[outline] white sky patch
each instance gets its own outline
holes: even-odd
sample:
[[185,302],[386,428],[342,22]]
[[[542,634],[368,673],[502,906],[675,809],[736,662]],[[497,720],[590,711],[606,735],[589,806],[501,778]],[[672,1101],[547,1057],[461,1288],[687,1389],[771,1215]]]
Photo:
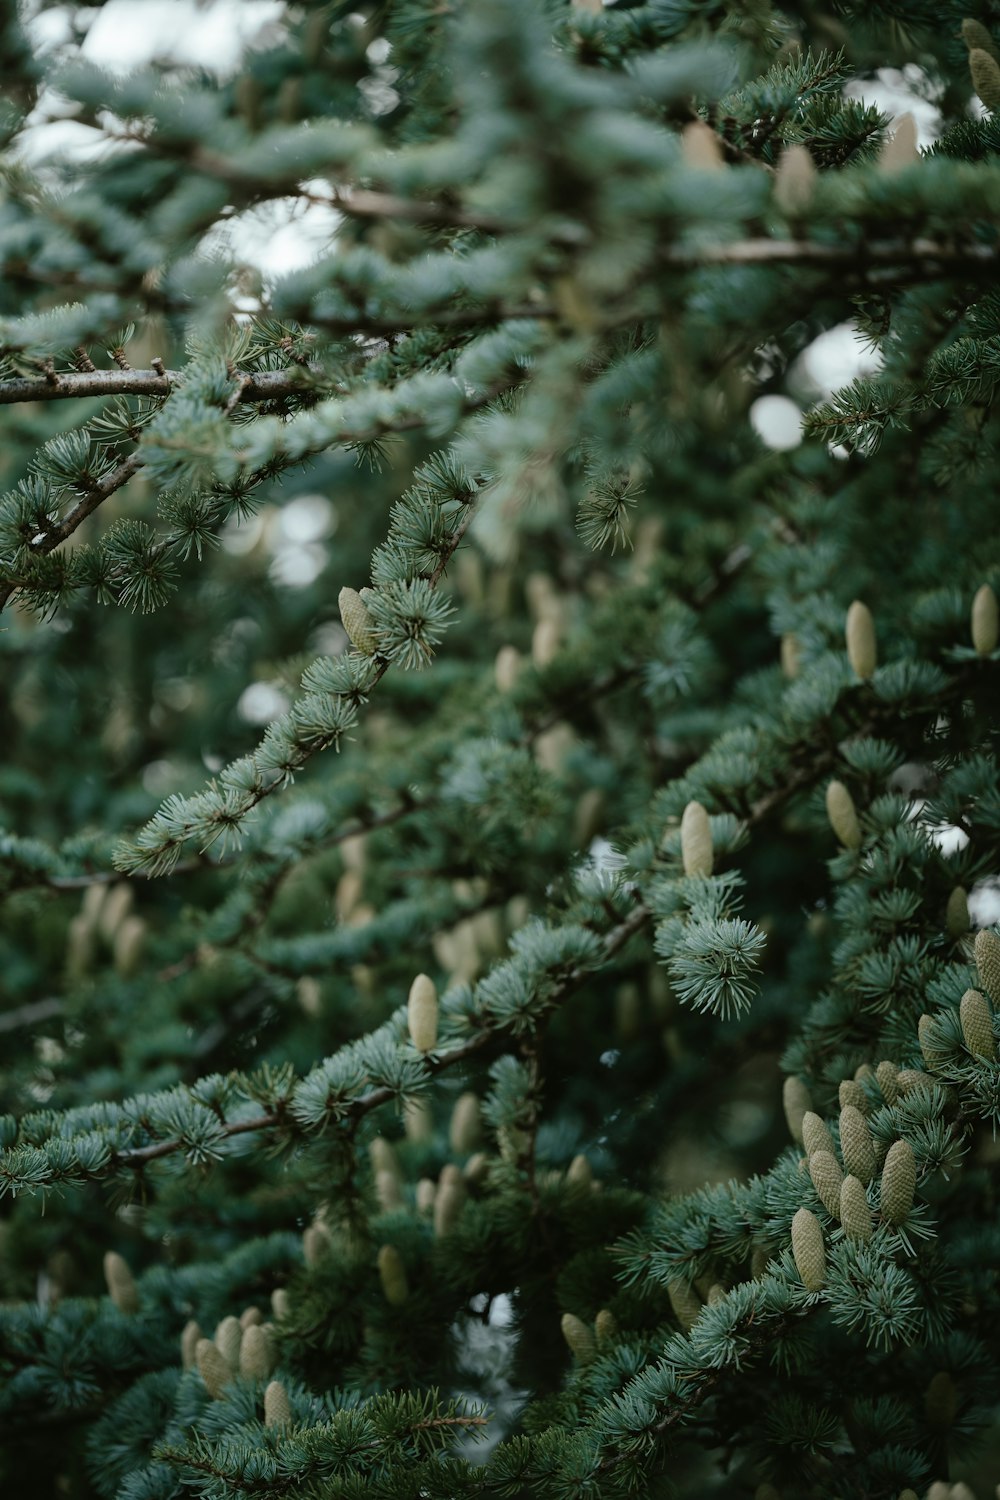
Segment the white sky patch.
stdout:
[[246,722],[257,725],[267,724],[289,708],[289,700],[286,694],[273,683],[258,681],[249,685],[241,695],[237,705],[237,710],[241,718]]
[[854,323],[847,321],[832,328],[817,337],[803,352],[796,364],[812,386],[826,396],[845,386],[858,377],[876,373],[882,366],[882,355],[863,342]]
[[787,396],[772,394],[759,397],[751,406],[749,413],[750,422],[764,443],[772,449],[781,450],[797,447],[802,442],[801,427],[802,414],[798,405]]
[[913,115],[917,131],[918,148],[926,149],[937,139],[940,132],[941,112],[930,96],[934,91],[924,71],[915,64],[907,64],[902,70],[891,68],[878,69],[874,78],[851,81],[844,89],[844,96],[879,108],[893,121],[908,113]]
[[262,33],[280,20],[285,8],[281,0],[221,0],[209,5],[192,0],[107,0],[93,21],[82,48],[84,56],[113,71],[127,72],[158,60],[201,67],[223,76],[235,70],[247,46],[260,39]]

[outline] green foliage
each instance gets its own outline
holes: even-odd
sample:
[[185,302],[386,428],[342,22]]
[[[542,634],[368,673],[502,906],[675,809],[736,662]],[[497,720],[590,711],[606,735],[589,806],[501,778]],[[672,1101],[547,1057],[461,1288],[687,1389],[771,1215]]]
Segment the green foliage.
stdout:
[[[999,1456],[1000,1238],[992,1224],[1000,1086],[995,949],[1000,827],[996,591],[994,398],[1000,379],[1000,130],[970,102],[969,38],[1000,33],[991,7],[649,0],[628,4],[290,4],[228,77],[164,62],[106,73],[79,46],[100,7],[59,7],[58,45],[9,4],[0,9],[0,401],[5,439],[0,460],[0,1083],[0,1480],[9,1492],[132,1500],[704,1497],[759,1494],[889,1500],[939,1479],[992,1487]],[[937,139],[910,160],[905,129],[870,102],[870,80],[890,69],[937,109]],[[280,276],[253,265],[241,230],[291,218],[313,248]],[[848,322],[870,360],[825,384],[814,341]],[[857,598],[873,613],[878,665],[861,679],[845,652],[845,616]],[[53,99],[91,145],[45,156],[30,143]],[[780,394],[802,410],[800,441],[767,446],[758,398]],[[408,994],[417,974],[437,1030],[410,1033]],[[845,1155],[858,1173],[839,1222],[836,1177]],[[802,1151],[833,1148],[820,1196]],[[831,781],[852,819],[828,820]]]

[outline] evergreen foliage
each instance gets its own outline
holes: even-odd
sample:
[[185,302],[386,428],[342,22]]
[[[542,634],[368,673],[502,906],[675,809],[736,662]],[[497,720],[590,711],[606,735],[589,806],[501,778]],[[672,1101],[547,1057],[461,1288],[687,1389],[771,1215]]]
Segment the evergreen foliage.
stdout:
[[[987,1496],[1000,1476],[999,1060],[1000,658],[993,396],[1000,378],[1000,8],[990,0],[826,4],[763,0],[371,0],[288,4],[230,78],[166,62],[122,75],[102,70],[78,46],[100,7],[62,7],[66,39],[43,46],[36,10],[0,6],[0,611],[0,1279],[0,1476],[5,1492],[125,1500],[711,1497]],[[278,277],[242,263],[238,226],[270,215],[329,225],[313,257]],[[866,374],[823,390],[803,357],[819,335],[849,321],[877,358]],[[932,146],[863,98],[893,68],[940,112]],[[786,392],[805,406],[800,443],[768,448],[753,422],[757,398]],[[32,128],[55,116],[75,121],[86,151],[40,154]]]

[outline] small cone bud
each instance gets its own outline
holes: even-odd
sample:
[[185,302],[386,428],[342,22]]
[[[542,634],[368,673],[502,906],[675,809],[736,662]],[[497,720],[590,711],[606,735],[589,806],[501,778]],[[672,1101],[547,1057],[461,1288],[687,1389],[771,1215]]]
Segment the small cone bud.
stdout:
[[115,935],[113,943],[113,954],[115,969],[119,976],[126,978],[132,977],[139,969],[146,940],[147,925],[141,917],[133,915],[125,918],[121,923]]
[[888,1060],[884,1060],[876,1067],[876,1079],[886,1104],[891,1105],[896,1103],[900,1095],[898,1080],[899,1069],[894,1063]]
[[403,1199],[399,1181],[393,1172],[383,1171],[376,1172],[375,1181],[376,1196],[381,1212],[386,1213],[398,1211],[403,1207]]
[[296,985],[296,999],[302,1012],[311,1018],[318,1018],[322,1013],[322,993],[318,981],[311,975],[301,976]]
[[286,1390],[281,1382],[273,1380],[266,1387],[264,1395],[264,1426],[271,1427],[291,1425],[292,1417],[290,1403]]
[[801,1145],[803,1138],[803,1119],[806,1112],[812,1110],[812,1100],[808,1090],[798,1077],[790,1076],[785,1079],[783,1086],[783,1105],[787,1124],[793,1140]]
[[993,931],[983,930],[977,934],[975,942],[975,960],[982,987],[994,1004],[1000,1004],[1000,939]]
[[402,1114],[405,1134],[408,1141],[415,1144],[427,1144],[433,1137],[433,1113],[428,1101],[423,1098],[411,1098],[404,1101]]
[[969,65],[973,87],[984,105],[989,111],[994,112],[1000,109],[1000,66],[986,50],[976,48],[969,53]]
[[232,1372],[236,1373],[239,1368],[241,1346],[243,1334],[238,1317],[230,1315],[223,1319],[216,1329],[214,1341],[217,1348]]
[[690,1283],[680,1277],[669,1280],[667,1287],[669,1300],[674,1313],[684,1332],[688,1331],[700,1315],[702,1308],[702,1303]]
[[862,601],[855,600],[848,609],[845,632],[848,658],[856,675],[863,680],[871,678],[877,666],[877,652],[874,620],[869,608]]
[[936,1066],[941,1061],[940,1047],[936,1033],[936,1028],[933,1018],[924,1012],[918,1020],[918,1040],[925,1063],[930,1067]]
[[520,652],[514,647],[510,645],[504,645],[498,652],[494,665],[494,677],[497,689],[502,693],[508,693],[512,691],[516,684],[522,668],[522,660]]
[[422,1053],[431,1052],[437,1043],[438,1001],[436,988],[432,980],[425,974],[419,974],[411,984],[408,1000],[408,1024],[411,1039],[415,1048]]
[[835,1219],[839,1217],[840,1207],[840,1191],[843,1178],[842,1170],[831,1152],[820,1150],[811,1154],[809,1161],[809,1170],[813,1185],[821,1201],[829,1214]]
[[437,1189],[435,1182],[428,1178],[423,1178],[418,1181],[416,1191],[416,1205],[419,1213],[426,1216],[433,1214]]
[[952,1488],[948,1482],[944,1481],[935,1481],[929,1487],[926,1494],[925,1500],[951,1500]]
[[780,663],[782,672],[788,679],[792,680],[798,677],[801,671],[801,650],[798,639],[793,633],[786,633],[781,636],[780,647]]
[[849,849],[858,849],[862,842],[862,834],[854,802],[846,786],[838,780],[832,780],[828,785],[826,792],[826,811],[831,828],[843,846]]
[[898,1500],[920,1500],[916,1493],[916,1492],[909,1488],[907,1488],[900,1492]]
[[244,1331],[239,1358],[239,1374],[246,1378],[258,1380],[266,1379],[270,1375],[274,1365],[274,1351],[270,1333],[265,1325],[253,1324]]
[[867,1115],[869,1108],[869,1103],[866,1093],[860,1082],[853,1079],[845,1079],[839,1084],[838,1097],[839,1103],[842,1109],[849,1106],[854,1108],[863,1115]]
[[287,1317],[290,1311],[290,1299],[286,1288],[276,1288],[271,1295],[271,1305],[273,1316],[279,1321]]
[[377,644],[377,635],[372,617],[360,594],[353,589],[345,586],[340,590],[338,602],[342,622],[352,644],[358,652],[367,655],[374,654]]
[[561,1329],[563,1336],[575,1359],[583,1366],[592,1362],[597,1352],[594,1334],[584,1321],[572,1313],[565,1313],[561,1319]]
[[958,1411],[959,1401],[959,1394],[953,1378],[947,1371],[938,1371],[932,1378],[924,1392],[924,1408],[927,1420],[930,1426],[939,1430],[952,1426]]
[[983,50],[993,57],[996,61],[1000,62],[1000,54],[989,31],[980,23],[970,18],[962,21],[961,33],[968,51]]
[[305,1262],[307,1266],[314,1266],[320,1262],[327,1252],[330,1243],[328,1233],[322,1225],[312,1224],[304,1231],[302,1243]]
[[896,1081],[900,1094],[904,1096],[912,1092],[931,1089],[934,1085],[934,1079],[924,1071],[917,1069],[904,1069],[899,1071]]
[[457,1167],[446,1166],[442,1171],[436,1194],[434,1206],[434,1226],[435,1236],[439,1238],[446,1236],[453,1230],[462,1210],[465,1201],[466,1191],[463,1176]]
[[121,881],[112,886],[107,892],[104,900],[101,904],[97,922],[98,931],[106,943],[112,944],[119,927],[130,912],[134,901],[134,893],[130,884]]
[[948,899],[946,910],[946,926],[949,936],[954,939],[958,939],[968,932],[970,928],[967,893],[963,887],[957,885],[952,891]]
[[466,1156],[472,1153],[480,1142],[482,1133],[480,1104],[477,1095],[470,1091],[462,1094],[456,1102],[451,1116],[449,1135],[452,1150],[458,1155]]
[[125,1314],[135,1314],[139,1309],[139,1299],[137,1287],[130,1268],[122,1256],[110,1250],[104,1255],[103,1267],[105,1279],[111,1300],[119,1311]]
[[840,1209],[839,1216],[847,1237],[859,1243],[866,1243],[871,1239],[873,1228],[872,1215],[867,1200],[863,1183],[855,1176],[849,1175],[844,1178],[840,1192]]
[[798,218],[807,213],[812,200],[817,177],[817,172],[811,155],[807,148],[797,143],[785,148],[779,161],[774,183],[774,195],[777,206],[788,218]]
[[571,1162],[566,1174],[566,1182],[568,1186],[589,1191],[593,1185],[593,1173],[589,1161],[585,1155],[579,1154]]
[[398,1250],[392,1245],[383,1245],[378,1252],[377,1264],[383,1292],[387,1302],[394,1307],[401,1307],[406,1301],[409,1294],[408,1282],[404,1265]]
[[835,1156],[835,1146],[831,1133],[823,1120],[815,1112],[807,1111],[803,1117],[802,1127],[804,1148],[807,1158],[817,1151],[825,1151]]
[[875,1080],[875,1072],[869,1063],[863,1063],[855,1070],[854,1079],[859,1082],[869,1079]]
[[467,1183],[476,1186],[480,1186],[486,1182],[490,1173],[490,1161],[485,1152],[480,1151],[473,1154],[466,1163],[463,1175]]
[[996,1059],[996,1049],[993,1032],[992,1015],[988,1002],[979,991],[971,989],[965,992],[960,1003],[960,1017],[964,1042],[970,1052],[992,1061]]
[[369,1144],[369,1152],[372,1168],[375,1173],[385,1172],[395,1177],[398,1181],[402,1182],[402,1170],[394,1148],[390,1142],[383,1137],[377,1135]]
[[977,1500],[977,1496],[970,1486],[962,1481],[960,1481],[950,1486],[949,1500]]
[[682,148],[685,165],[697,171],[717,170],[723,167],[724,162],[718,138],[715,132],[701,121],[693,121],[684,127],[682,134]]
[[912,1149],[906,1140],[897,1140],[888,1150],[883,1167],[881,1183],[881,1206],[882,1216],[889,1224],[898,1225],[904,1221],[912,1209],[916,1179],[916,1166]]
[[898,118],[895,123],[895,133],[884,142],[879,153],[878,164],[879,170],[885,173],[893,173],[904,170],[921,160],[917,145],[916,124],[912,113],[906,113]]
[[822,1229],[814,1214],[804,1208],[797,1211],[792,1221],[791,1232],[793,1257],[800,1277],[807,1290],[815,1292],[821,1290],[825,1282],[826,1260]]
[[619,1327],[616,1319],[611,1311],[607,1309],[603,1309],[598,1312],[595,1321],[595,1333],[598,1346],[608,1346],[617,1343],[621,1337]]
[[240,1326],[245,1330],[250,1327],[264,1323],[264,1318],[260,1308],[254,1305],[251,1305],[244,1309],[240,1316]]
[[1000,609],[996,595],[989,585],[983,584],[974,597],[971,615],[971,633],[974,648],[980,656],[989,656],[996,650],[1000,636]]
[[181,1335],[181,1358],[182,1368],[186,1370],[195,1368],[197,1346],[202,1337],[202,1333],[197,1321],[189,1320],[185,1325]]
[[681,829],[681,849],[684,872],[687,876],[711,876],[713,866],[713,843],[709,815],[701,803],[693,801],[688,803],[682,816]]
[[533,631],[531,648],[532,664],[538,668],[543,668],[551,663],[559,653],[562,635],[561,625],[557,619],[547,617],[538,621]]
[[872,1180],[875,1170],[875,1151],[870,1129],[864,1115],[854,1106],[848,1105],[840,1113],[840,1130],[841,1152],[846,1170],[865,1186]]
[[196,1347],[196,1366],[209,1395],[214,1399],[219,1399],[232,1380],[234,1372],[213,1341],[201,1338]]
[[716,1282],[709,1286],[706,1297],[706,1303],[710,1306],[716,1305],[726,1299],[726,1288],[720,1283]]

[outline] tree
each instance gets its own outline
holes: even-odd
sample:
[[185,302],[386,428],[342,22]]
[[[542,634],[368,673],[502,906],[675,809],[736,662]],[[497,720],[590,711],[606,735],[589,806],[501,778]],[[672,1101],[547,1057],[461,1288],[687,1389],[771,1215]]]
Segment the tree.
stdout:
[[[164,64],[120,77],[85,61],[72,37],[46,52],[10,0],[3,8],[2,350],[0,996],[2,1477],[13,1495],[315,1497],[909,1496],[1000,1475],[1000,1233],[994,1221],[1000,1088],[993,1007],[1000,1005],[997,554],[993,390],[1000,373],[1000,15],[993,6],[661,0],[642,3],[294,4],[229,79]],[[335,226],[313,260],[275,279],[240,263],[238,225],[271,212]],[[933,145],[845,87],[896,67],[939,111]],[[874,353],[863,376],[824,392],[804,356],[820,334],[849,322]],[[801,437],[770,448],[758,437],[759,397],[791,394],[804,409]],[[76,121],[89,150],[41,158],[29,130],[52,112]],[[65,16],[81,37],[94,10]]]

